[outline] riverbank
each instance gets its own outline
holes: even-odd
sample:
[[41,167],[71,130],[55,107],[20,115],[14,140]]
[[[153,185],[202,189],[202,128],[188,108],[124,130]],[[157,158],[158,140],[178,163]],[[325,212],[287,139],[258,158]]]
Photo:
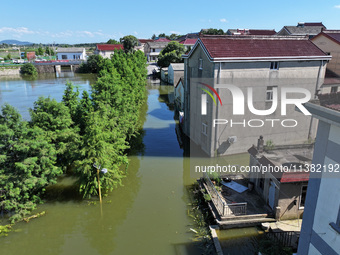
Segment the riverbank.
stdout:
[[0,66],[0,76],[13,76],[20,75],[20,67],[22,66]]

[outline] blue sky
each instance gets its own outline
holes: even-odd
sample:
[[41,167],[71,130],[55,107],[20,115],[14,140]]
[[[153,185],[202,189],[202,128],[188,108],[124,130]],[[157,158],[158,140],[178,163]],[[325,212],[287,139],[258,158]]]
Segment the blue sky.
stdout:
[[323,0],[249,1],[214,0],[206,1],[180,1],[176,0],[168,1],[143,0],[135,1],[109,1],[105,0],[89,1],[67,0],[49,1],[35,0],[29,1],[23,0],[14,1],[2,1],[0,7],[1,11],[0,20],[0,40],[13,39],[38,43],[69,43],[92,42],[106,42],[109,38],[118,39],[125,35],[133,34],[138,38],[149,38],[154,34],[164,33],[169,34],[173,33],[182,34],[190,32],[198,32],[202,28],[221,28],[225,31],[229,28],[259,28],[280,30],[284,25],[296,25],[299,21],[312,22],[323,22],[328,29],[340,29],[340,0]]

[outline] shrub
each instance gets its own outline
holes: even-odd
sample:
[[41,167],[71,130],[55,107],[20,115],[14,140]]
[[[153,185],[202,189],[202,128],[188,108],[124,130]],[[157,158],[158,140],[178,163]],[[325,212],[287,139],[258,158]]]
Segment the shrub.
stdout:
[[36,76],[38,73],[36,68],[33,64],[29,63],[27,63],[23,65],[20,70],[20,73],[26,75]]

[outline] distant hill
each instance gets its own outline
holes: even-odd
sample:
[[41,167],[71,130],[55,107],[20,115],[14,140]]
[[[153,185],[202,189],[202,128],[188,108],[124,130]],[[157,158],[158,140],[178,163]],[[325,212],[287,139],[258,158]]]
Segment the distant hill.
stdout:
[[2,40],[4,41],[0,41],[0,44],[4,44],[3,43],[7,44],[11,44],[14,45],[12,44],[19,45],[31,45],[34,43],[28,42],[24,42],[16,40]]

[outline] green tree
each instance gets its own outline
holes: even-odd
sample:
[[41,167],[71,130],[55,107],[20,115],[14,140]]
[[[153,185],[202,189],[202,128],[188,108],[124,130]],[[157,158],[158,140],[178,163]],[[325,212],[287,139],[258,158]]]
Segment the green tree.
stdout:
[[202,31],[203,34],[212,35],[223,35],[224,33],[225,32],[221,29],[218,29],[211,28],[203,30]]
[[176,34],[174,33],[170,35],[169,38],[169,39],[173,41],[176,40],[179,36]]
[[154,33],[151,38],[153,40],[155,40],[156,36]]
[[31,126],[41,128],[45,133],[46,139],[50,141],[55,146],[57,154],[57,165],[62,167],[66,170],[70,170],[73,163],[78,157],[77,153],[79,145],[81,141],[77,128],[74,127],[69,108],[62,102],[57,102],[55,99],[40,97],[34,104],[33,109],[30,109],[31,122]]
[[124,49],[126,53],[130,53],[134,52],[134,47],[138,46],[138,42],[139,43],[137,38],[136,37],[132,35],[127,35],[129,36],[123,36],[125,37],[121,38],[121,41],[123,44]]
[[44,53],[44,51],[42,47],[39,47],[36,52],[37,55],[43,55]]
[[107,42],[107,44],[120,44],[120,42],[114,39],[109,39]]
[[165,33],[161,33],[157,36],[160,37],[166,37],[166,34]]
[[20,73],[24,75],[37,76],[38,73],[36,67],[31,63],[25,63],[20,69]]
[[175,41],[172,42],[168,42],[170,43],[159,53],[157,64],[161,67],[166,67],[170,65],[170,63],[179,63],[183,62],[182,56],[185,52],[185,46]]
[[80,72],[85,73],[97,73],[100,71],[102,64],[102,63],[104,60],[102,56],[98,55],[91,55],[87,60],[87,62],[86,63],[82,63],[80,67]]
[[79,105],[79,91],[78,87],[75,87],[71,82],[67,82],[66,84],[66,88],[64,92],[63,98],[62,102],[63,101],[66,107],[68,107],[71,115],[72,120],[74,121],[76,117],[78,105]]
[[55,183],[56,177],[62,173],[61,169],[55,166],[56,158],[56,152],[54,146],[48,142],[48,140],[41,129],[37,127],[29,127],[26,122],[22,121],[20,114],[11,106],[7,105],[2,107],[2,112],[0,116],[0,187],[1,192],[0,206],[4,211],[12,213],[11,222],[19,220],[35,208],[37,203],[41,202],[41,196],[44,192],[45,188],[48,184]]

